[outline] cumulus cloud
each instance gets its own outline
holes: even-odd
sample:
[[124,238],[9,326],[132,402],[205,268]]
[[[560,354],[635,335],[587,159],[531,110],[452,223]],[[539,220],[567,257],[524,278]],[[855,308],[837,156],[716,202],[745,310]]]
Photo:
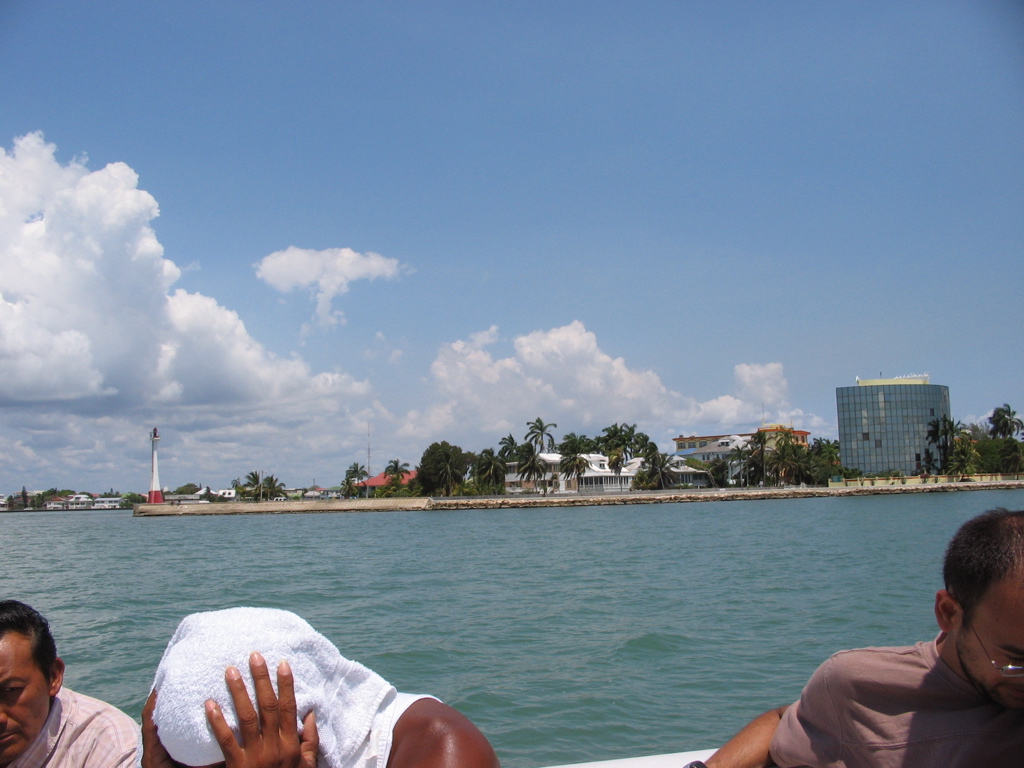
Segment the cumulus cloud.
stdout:
[[291,246],[284,250],[274,252],[262,259],[257,265],[256,274],[269,285],[282,292],[288,292],[297,288],[309,288],[314,296],[316,303],[315,317],[321,326],[331,326],[343,321],[343,312],[333,309],[333,299],[348,292],[351,282],[359,280],[394,279],[400,274],[401,268],[397,259],[389,258],[371,252],[362,254],[347,248],[336,248],[321,250],[311,250]]
[[623,357],[613,357],[601,349],[595,334],[577,320],[565,326],[526,334],[513,339],[511,356],[495,356],[492,350],[500,342],[497,326],[443,346],[432,363],[431,372],[438,396],[433,408],[409,412],[402,430],[409,435],[437,434],[459,429],[466,424],[479,425],[479,432],[468,439],[495,440],[493,436],[521,430],[526,421],[537,416],[558,422],[563,430],[598,429],[613,423],[636,423],[651,435],[666,437],[675,430],[691,432],[741,431],[757,427],[763,413],[770,418],[798,413],[787,409],[787,384],[781,363],[741,363],[734,368],[735,392],[702,401],[669,388],[655,371],[631,368]]
[[[122,162],[91,171],[82,161],[57,162],[54,146],[35,133],[16,139],[10,152],[0,148],[0,409],[0,470],[39,471],[56,461],[69,472],[91,460],[93,471],[100,471],[107,455],[116,467],[130,451],[144,463],[144,431],[156,419],[176,425],[180,435],[206,435],[208,443],[195,442],[192,459],[220,461],[232,454],[284,456],[303,450],[323,451],[326,442],[341,450],[351,432],[365,423],[359,413],[373,395],[369,384],[338,371],[313,373],[300,357],[275,357],[250,335],[238,314],[207,295],[172,289],[182,271],[167,257],[150,223],[160,214],[155,198],[138,187],[138,175]],[[341,252],[307,252],[304,270],[294,281],[316,280],[325,294],[342,293],[350,280],[393,274],[395,262],[375,256]],[[288,285],[279,268],[304,262],[299,257],[263,260],[277,285]]]

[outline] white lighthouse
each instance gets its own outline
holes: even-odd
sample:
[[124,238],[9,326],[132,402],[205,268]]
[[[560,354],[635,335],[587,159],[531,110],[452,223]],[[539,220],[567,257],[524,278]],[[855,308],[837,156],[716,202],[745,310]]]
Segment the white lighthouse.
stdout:
[[160,438],[156,427],[154,427],[150,434],[152,450],[151,457],[151,480],[150,489],[148,495],[148,503],[152,503],[163,504],[164,500],[159,480],[158,465],[157,445]]

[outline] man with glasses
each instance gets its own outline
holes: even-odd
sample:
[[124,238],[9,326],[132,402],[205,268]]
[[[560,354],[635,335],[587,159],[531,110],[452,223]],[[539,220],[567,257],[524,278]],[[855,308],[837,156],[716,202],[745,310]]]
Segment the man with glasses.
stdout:
[[941,632],[935,640],[908,647],[863,649],[836,653],[816,671],[795,704],[770,711],[754,720],[707,761],[707,768],[757,768],[775,765],[786,767],[903,768],[998,768],[1024,765],[1024,512],[998,509],[965,522],[948,546],[943,571],[945,587],[936,594],[935,614]]

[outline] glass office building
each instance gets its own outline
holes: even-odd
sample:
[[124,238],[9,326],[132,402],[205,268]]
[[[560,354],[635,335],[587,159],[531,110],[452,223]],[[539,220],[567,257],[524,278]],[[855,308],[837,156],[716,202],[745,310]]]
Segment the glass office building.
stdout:
[[926,449],[936,450],[927,441],[928,424],[936,419],[950,416],[948,387],[930,384],[926,377],[915,378],[859,380],[857,386],[837,388],[836,395],[841,462],[845,467],[859,469],[866,475],[898,470],[907,475],[922,474]]

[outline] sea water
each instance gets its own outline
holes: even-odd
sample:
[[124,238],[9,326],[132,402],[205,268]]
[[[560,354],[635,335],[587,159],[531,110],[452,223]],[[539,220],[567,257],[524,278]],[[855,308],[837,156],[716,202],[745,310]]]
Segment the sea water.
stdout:
[[715,747],[760,711],[793,701],[811,672],[830,652],[852,646],[906,644],[935,636],[932,606],[946,542],[961,522],[990,507],[1024,508],[1024,491],[976,491],[882,496],[568,508],[133,519],[128,512],[37,512],[0,514],[0,596],[28,601],[50,619],[70,687],[113,703],[138,718],[163,648],[182,615],[243,604],[278,607],[298,612],[350,656],[376,670],[403,691],[432,693],[467,714],[489,736],[506,768],[517,768]]

